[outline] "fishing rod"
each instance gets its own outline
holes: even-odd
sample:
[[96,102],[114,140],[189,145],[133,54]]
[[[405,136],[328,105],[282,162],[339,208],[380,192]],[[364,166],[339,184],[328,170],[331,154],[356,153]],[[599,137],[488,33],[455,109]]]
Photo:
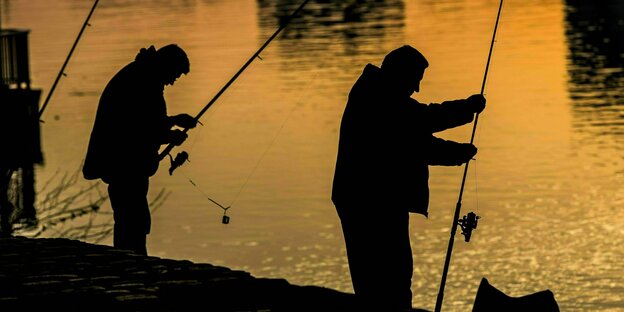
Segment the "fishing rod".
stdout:
[[[465,237],[466,242],[470,241],[472,230],[476,228],[479,217],[473,212],[471,212],[459,219],[462,199],[468,168],[470,161],[467,161],[465,165],[458,199],[455,210],[445,262],[435,308],[434,312],[440,312],[444,295],[444,290],[446,281],[451,259],[452,251],[454,243],[454,237],[459,225],[462,229],[462,233]],[[501,0],[499,6],[490,46],[483,80],[480,93],[483,96],[485,87],[491,58],[501,12],[503,4],[503,0]],[[474,122],[470,141],[470,145],[474,142],[474,138],[476,131],[479,115],[477,112]]]
[[54,92],[57,85],[60,80],[61,76],[67,76],[64,72],[67,65],[81,37],[86,27],[90,26],[89,21],[99,2],[99,0],[96,0],[93,5],[76,38],[62,66],[48,94],[39,112],[39,116],[40,118],[47,106],[51,97]]
[[[290,22],[303,8],[310,0],[305,0],[285,21],[280,23],[280,26],[265,42],[234,75],[217,93],[204,107],[194,118],[197,122],[201,117],[217,100],[239,76],[256,58],[260,58],[260,54],[269,44]],[[175,169],[183,164],[188,159],[188,155],[185,151],[180,153],[174,158],[169,154],[175,145],[171,143],[159,154],[160,161],[168,155],[171,159],[171,167],[169,170],[170,176]],[[187,133],[190,128],[184,128],[183,132]]]

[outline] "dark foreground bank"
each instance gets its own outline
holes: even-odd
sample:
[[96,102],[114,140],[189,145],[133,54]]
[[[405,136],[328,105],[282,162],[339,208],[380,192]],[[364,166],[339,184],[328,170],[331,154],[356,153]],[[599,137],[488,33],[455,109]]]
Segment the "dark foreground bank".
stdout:
[[29,311],[33,310],[74,311],[112,310],[123,311],[340,311],[355,311],[353,295],[322,287],[293,285],[282,279],[255,278],[248,273],[214,265],[142,256],[107,246],[90,244],[68,239],[33,239],[21,237],[0,238],[0,311]]
[[[298,286],[281,279],[255,278],[247,272],[206,264],[144,256],[102,245],[96,245],[68,239],[35,239],[20,237],[0,238],[0,311],[179,311],[286,312],[331,312],[362,311],[367,309],[356,308],[353,294],[316,286]],[[559,308],[551,291],[546,290],[519,297],[510,297],[494,287],[484,277],[477,293],[473,312],[506,311],[523,311],[558,312]],[[414,309],[413,312],[421,312],[426,310]]]

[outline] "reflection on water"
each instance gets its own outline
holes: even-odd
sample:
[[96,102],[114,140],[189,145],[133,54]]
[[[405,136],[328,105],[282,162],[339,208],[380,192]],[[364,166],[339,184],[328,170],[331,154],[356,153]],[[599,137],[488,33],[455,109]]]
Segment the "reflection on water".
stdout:
[[[362,36],[369,40],[383,41],[386,33],[400,31],[404,26],[404,5],[402,0],[372,1],[313,1],[304,8],[302,12],[285,31],[284,38],[289,39],[305,38],[311,39],[318,44],[321,40],[337,42],[341,39],[348,39],[347,43],[351,43],[357,46],[360,41],[354,39]],[[261,27],[273,28],[277,22],[281,25],[302,1],[284,0],[277,1],[258,1]],[[309,52],[305,49],[300,49],[300,52]]]
[[[363,63],[367,60],[379,58],[396,45],[401,43],[397,39],[403,36],[405,21],[405,6],[402,0],[368,1],[355,1],[347,0],[335,1],[311,0],[283,31],[280,40],[273,43],[280,53],[281,70],[288,71],[293,68],[303,71],[313,68],[320,68],[331,72],[336,79],[349,83],[354,73],[360,71]],[[258,1],[259,26],[263,34],[268,34],[284,23],[302,2],[295,0],[283,0],[271,1]],[[349,85],[340,85],[343,91]]]
[[569,83],[570,95],[573,100],[573,115],[575,128],[588,133],[588,142],[599,136],[606,136],[614,140],[615,146],[621,149],[624,141],[624,2],[617,0],[591,1],[572,0],[566,0],[566,32],[569,48]]

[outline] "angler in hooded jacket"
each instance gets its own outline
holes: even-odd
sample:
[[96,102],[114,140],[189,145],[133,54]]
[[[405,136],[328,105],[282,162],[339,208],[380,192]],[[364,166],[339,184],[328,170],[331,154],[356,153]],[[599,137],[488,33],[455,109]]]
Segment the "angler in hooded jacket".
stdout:
[[437,138],[434,133],[469,123],[485,106],[485,98],[481,95],[474,95],[466,99],[426,105],[411,98],[413,92],[418,92],[428,62],[423,55],[411,46],[404,46],[389,53],[384,59],[381,68],[371,64],[366,65],[361,75],[350,91],[347,104],[342,118],[337,159],[333,183],[332,199],[341,220],[354,292],[366,309],[390,311],[410,311],[412,295],[411,290],[413,263],[409,234],[409,212],[428,216],[429,193],[428,182],[430,165],[458,166],[468,161],[476,154],[477,150],[472,144],[464,144]]
[[134,60],[119,71],[109,82],[102,93],[90,139],[83,170],[84,177],[89,180],[100,179],[108,184],[108,191],[114,215],[114,247],[129,249],[141,254],[146,254],[146,235],[150,232],[151,222],[147,198],[149,179],[157,171],[159,163],[159,150],[162,144],[180,144],[188,137],[184,132],[172,127],[194,128],[197,121],[187,113],[168,117],[166,104],[163,93],[165,85],[172,85],[181,75],[189,73],[190,65],[185,52],[174,43],[156,50],[153,46],[141,49]]

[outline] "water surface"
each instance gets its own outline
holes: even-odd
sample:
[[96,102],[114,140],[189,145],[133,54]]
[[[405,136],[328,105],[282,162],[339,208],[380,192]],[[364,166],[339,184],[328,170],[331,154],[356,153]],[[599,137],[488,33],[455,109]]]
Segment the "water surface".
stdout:
[[[152,180],[150,197],[164,188],[172,194],[155,213],[147,250],[154,256],[213,263],[249,271],[256,276],[287,278],[291,283],[319,285],[352,292],[339,221],[329,199],[338,139],[338,129],[348,90],[367,63],[379,64],[387,51],[408,43],[424,52],[431,64],[415,98],[422,102],[435,102],[466,97],[480,91],[498,0],[364,1],[352,11],[345,8],[354,1],[311,1],[298,18],[262,54],[202,118],[203,126],[191,131],[189,139],[180,149],[189,152],[191,161],[170,177],[165,162]],[[624,7],[616,1],[528,0],[505,2],[486,88],[488,106],[480,118],[476,141],[480,151],[470,169],[463,202],[463,212],[476,211],[482,218],[470,244],[457,237],[445,294],[444,311],[470,311],[481,276],[512,297],[550,288],[564,311],[621,311],[624,307],[624,249],[624,189],[623,150],[624,134],[623,69]],[[58,172],[73,172],[81,166],[100,93],[113,74],[134,57],[140,48],[177,42],[191,58],[191,72],[165,91],[170,114],[198,112],[277,28],[279,19],[298,7],[299,1],[272,0],[196,1],[101,1],[43,117],[42,136],[46,165],[37,169],[40,182]],[[3,27],[30,28],[31,73],[34,86],[47,93],[90,8],[91,1],[0,0]],[[413,283],[414,305],[433,311],[463,167],[436,167],[431,170],[430,219],[412,216],[411,234],[415,268]],[[440,133],[443,138],[465,142],[470,140],[470,125]],[[222,210],[206,199],[205,194],[230,208],[231,224],[221,225]],[[380,220],[393,207],[379,207]]]

